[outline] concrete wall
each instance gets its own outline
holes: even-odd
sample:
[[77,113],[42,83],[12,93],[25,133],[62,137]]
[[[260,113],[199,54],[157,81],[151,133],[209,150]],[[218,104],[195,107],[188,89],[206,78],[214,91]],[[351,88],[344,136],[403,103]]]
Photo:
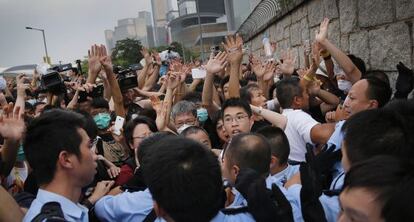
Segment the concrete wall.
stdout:
[[[298,57],[297,62],[297,66],[303,66],[304,62],[302,45],[305,40],[309,40],[313,41],[315,37],[315,31],[319,29],[319,25],[323,18],[327,17],[331,19],[329,27],[328,38],[345,52],[354,54],[363,59],[366,63],[368,70],[384,70],[390,77],[392,84],[395,84],[397,73],[395,66],[400,60],[409,67],[413,67],[414,61],[413,49],[414,45],[413,25],[414,19],[414,0],[322,0],[300,1],[296,0],[298,6],[283,13],[286,14],[275,21],[268,18],[270,22],[266,26],[260,33],[256,33],[252,36],[247,33],[243,33],[254,54],[258,54],[262,46],[263,33],[267,32],[272,40],[278,42],[278,49],[277,54],[280,55],[280,51],[289,47],[294,49]],[[242,27],[239,31],[243,31]]]

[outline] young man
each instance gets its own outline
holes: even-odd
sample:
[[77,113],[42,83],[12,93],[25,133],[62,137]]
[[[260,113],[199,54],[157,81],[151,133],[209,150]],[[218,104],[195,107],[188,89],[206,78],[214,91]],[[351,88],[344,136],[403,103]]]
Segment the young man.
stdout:
[[270,175],[267,177],[266,182],[270,188],[269,184],[276,184],[281,187],[295,174],[299,171],[299,165],[293,166],[288,164],[288,158],[290,151],[289,142],[285,134],[282,129],[276,127],[268,126],[260,129],[257,133],[263,135],[267,139],[271,146],[271,152]]
[[23,221],[30,221],[39,214],[43,205],[49,202],[58,202],[63,212],[65,219],[69,221],[88,221],[88,209],[78,203],[81,193],[81,189],[92,182],[96,171],[96,155],[90,150],[91,146],[91,141],[84,129],[84,121],[82,115],[71,112],[59,110],[53,110],[46,112],[36,119],[28,126],[24,143],[24,151],[27,159],[35,175],[40,188],[37,195]]
[[230,138],[240,133],[249,133],[254,123],[252,116],[252,111],[248,103],[244,101],[239,98],[230,98],[224,102],[222,107],[223,115],[223,122],[225,130],[229,134]]

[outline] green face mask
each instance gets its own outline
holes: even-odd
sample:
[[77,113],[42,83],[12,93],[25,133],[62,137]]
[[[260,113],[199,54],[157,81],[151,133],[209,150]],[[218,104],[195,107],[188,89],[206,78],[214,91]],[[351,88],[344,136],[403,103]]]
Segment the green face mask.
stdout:
[[100,113],[96,115],[95,114],[94,118],[93,118],[98,128],[102,130],[108,128],[111,120],[111,118],[110,114],[106,113]]

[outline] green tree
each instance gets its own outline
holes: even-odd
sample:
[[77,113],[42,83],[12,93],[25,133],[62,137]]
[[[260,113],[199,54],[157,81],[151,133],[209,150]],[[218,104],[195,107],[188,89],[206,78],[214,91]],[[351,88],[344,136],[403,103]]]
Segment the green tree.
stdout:
[[131,39],[127,38],[127,39],[117,41],[114,49],[113,50],[111,55],[112,59],[114,65],[118,65],[124,67],[126,67],[132,64],[136,64],[137,63],[143,58],[140,52],[141,48],[142,50],[142,45],[140,41],[138,40]]

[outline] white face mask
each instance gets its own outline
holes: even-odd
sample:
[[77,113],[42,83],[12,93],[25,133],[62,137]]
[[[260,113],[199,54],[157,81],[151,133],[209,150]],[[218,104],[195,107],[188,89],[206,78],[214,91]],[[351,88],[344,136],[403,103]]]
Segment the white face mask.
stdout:
[[180,134],[187,128],[193,125],[183,124],[182,126],[177,129],[178,134]]
[[352,83],[350,81],[346,80],[341,80],[341,79],[337,81],[338,87],[338,88],[346,93],[348,93],[350,90],[352,86]]

